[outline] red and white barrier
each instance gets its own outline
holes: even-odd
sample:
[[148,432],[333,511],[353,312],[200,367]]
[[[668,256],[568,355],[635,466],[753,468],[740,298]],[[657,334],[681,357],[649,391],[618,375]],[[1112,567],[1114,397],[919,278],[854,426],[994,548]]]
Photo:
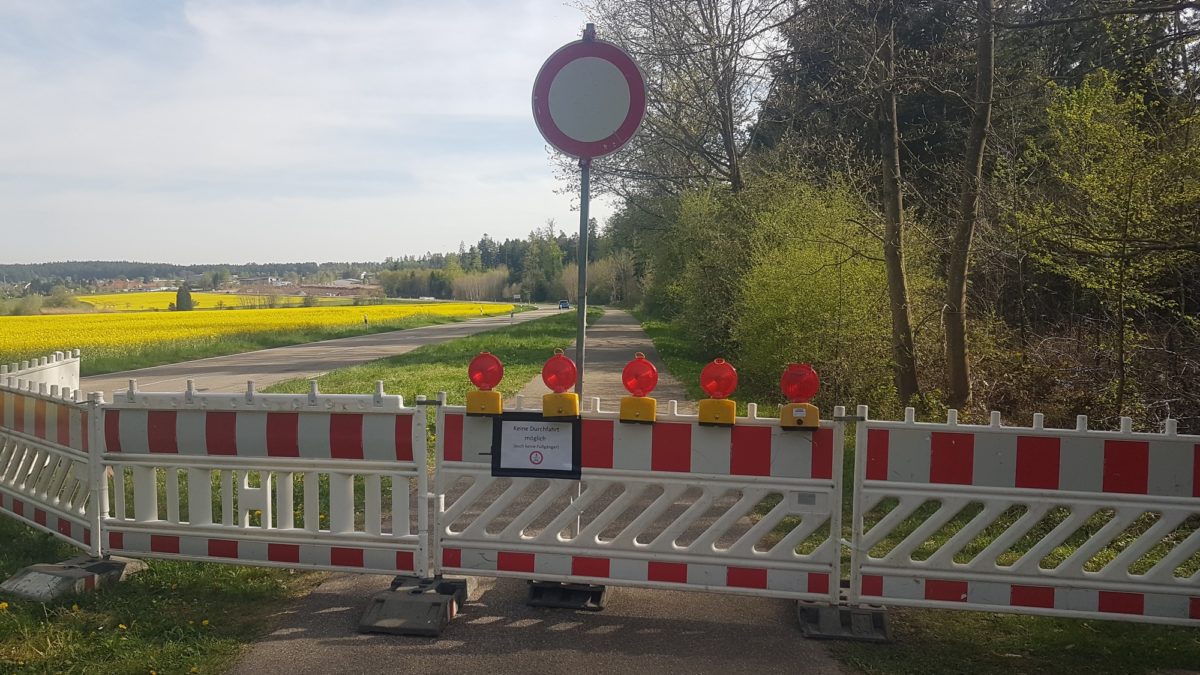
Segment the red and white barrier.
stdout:
[[[104,463],[112,469],[106,493],[113,497],[103,521],[106,550],[134,555],[245,564],[383,573],[428,573],[427,521],[424,412],[378,390],[374,396],[322,395],[314,391],[307,395],[254,394],[252,384],[245,395],[209,394],[148,394],[132,388],[103,410],[102,433]],[[132,492],[133,504],[126,504],[126,492]],[[159,500],[159,485],[164,486],[165,499]],[[356,503],[356,491],[364,496]]]
[[101,544],[93,534],[97,530],[98,508],[92,489],[95,474],[99,469],[99,459],[89,452],[94,403],[83,403],[77,390],[48,382],[78,383],[78,353],[71,357],[60,352],[48,358],[0,368],[0,511],[97,555]]
[[446,572],[520,577],[540,580],[704,590],[836,602],[838,595],[841,468],[841,424],[826,423],[816,432],[782,431],[777,418],[740,418],[734,427],[701,426],[696,416],[667,414],[653,424],[621,424],[614,412],[586,412],[582,421],[582,476],[581,481],[491,476],[492,418],[468,416],[463,408],[444,406],[439,411],[435,493],[438,499],[435,543],[436,569]]
[[953,410],[947,424],[914,423],[911,411],[906,422],[862,421],[858,428],[851,590],[851,601],[1190,624],[1200,621],[1200,574],[1186,565],[1200,550],[1200,437],[1176,435],[1173,423],[1161,434],[1132,433],[1126,418],[1120,432],[1088,431],[1083,417],[1075,430],[1044,429],[1038,416],[1032,428],[1002,427],[997,413],[989,426],[958,425]]

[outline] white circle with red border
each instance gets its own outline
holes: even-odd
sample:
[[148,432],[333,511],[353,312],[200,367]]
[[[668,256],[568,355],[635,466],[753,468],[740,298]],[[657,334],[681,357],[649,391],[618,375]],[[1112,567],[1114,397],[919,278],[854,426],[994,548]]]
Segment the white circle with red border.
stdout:
[[540,465],[544,460],[544,454],[539,451],[534,451],[530,453],[529,460],[532,465]]
[[646,97],[644,80],[639,68],[628,54],[613,44],[597,40],[581,41],[564,45],[546,60],[535,79],[532,100],[534,119],[545,140],[563,153],[580,158],[596,158],[612,153],[624,146],[635,134],[645,114]]

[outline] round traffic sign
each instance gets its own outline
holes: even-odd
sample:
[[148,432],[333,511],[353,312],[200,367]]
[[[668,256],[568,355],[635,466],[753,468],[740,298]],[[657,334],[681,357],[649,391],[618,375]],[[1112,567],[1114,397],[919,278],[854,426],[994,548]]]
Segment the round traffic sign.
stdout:
[[567,44],[552,54],[543,65],[535,80],[532,98],[533,113],[536,124],[546,141],[565,154],[586,159],[604,156],[621,148],[634,136],[644,116],[646,101],[645,85],[641,72],[631,57],[617,46],[600,40],[586,39]]

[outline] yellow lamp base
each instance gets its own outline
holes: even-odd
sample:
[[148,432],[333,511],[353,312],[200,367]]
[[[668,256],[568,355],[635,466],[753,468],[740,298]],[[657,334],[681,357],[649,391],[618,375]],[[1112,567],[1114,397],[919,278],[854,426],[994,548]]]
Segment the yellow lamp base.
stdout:
[[580,407],[578,394],[573,393],[551,393],[543,395],[543,418],[557,418],[580,417]]
[[731,426],[735,425],[736,409],[736,404],[733,400],[725,399],[703,399],[698,403],[699,425]]
[[496,416],[502,414],[502,397],[499,391],[476,391],[467,391],[466,402],[466,414],[474,416]]
[[619,418],[621,422],[650,424],[656,421],[656,399],[649,397],[624,396],[620,401]]
[[819,427],[820,415],[818,408],[810,403],[789,403],[781,408],[780,417],[781,427],[785,430],[812,430]]

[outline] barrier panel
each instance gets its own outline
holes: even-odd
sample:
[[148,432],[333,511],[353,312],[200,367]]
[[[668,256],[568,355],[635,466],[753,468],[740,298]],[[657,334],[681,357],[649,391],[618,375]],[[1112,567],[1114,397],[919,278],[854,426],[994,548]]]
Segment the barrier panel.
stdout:
[[[78,358],[70,363],[59,354],[28,367],[5,367],[0,380],[0,511],[96,555],[99,551],[99,538],[92,535],[97,531],[98,510],[92,490],[100,460],[90,450],[90,428],[94,404],[79,401],[79,391],[48,384],[42,378],[78,383]],[[74,366],[73,381],[69,371]]]
[[858,423],[850,602],[869,603],[1200,625],[1200,459],[1200,436],[1177,436],[1173,419],[1162,434],[1132,433],[1130,419],[1123,418],[1120,432],[1090,431],[1083,416],[1075,430],[1045,429],[1039,414],[1031,428],[1001,426],[999,414],[994,412],[990,426],[958,425],[953,410],[946,424],[915,423],[910,409],[905,422],[862,421]]
[[842,424],[825,422],[815,432],[782,431],[778,418],[757,418],[753,408],[732,427],[701,426],[696,415],[677,415],[674,405],[653,424],[622,423],[615,412],[601,412],[597,399],[581,420],[581,480],[492,476],[493,417],[467,415],[463,407],[441,406],[437,418],[436,512],[434,550],[436,572],[529,578],[536,580],[710,591],[837,602],[840,576],[839,534],[841,527]]
[[383,395],[381,385],[374,396],[311,394],[306,395],[254,394],[252,382],[246,394],[147,394],[132,389],[103,410],[103,463],[110,468],[103,522],[106,550],[130,555],[258,565],[391,574],[404,573],[428,575],[428,521],[425,411],[404,406],[401,397]]

